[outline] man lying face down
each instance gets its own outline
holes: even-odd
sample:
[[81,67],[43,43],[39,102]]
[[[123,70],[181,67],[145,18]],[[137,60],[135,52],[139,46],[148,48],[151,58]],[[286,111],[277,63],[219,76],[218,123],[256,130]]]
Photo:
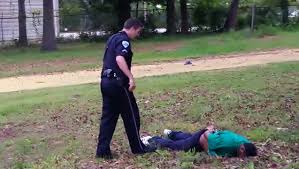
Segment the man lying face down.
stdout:
[[203,151],[207,152],[210,156],[234,157],[238,157],[242,158],[250,156],[257,156],[257,150],[254,144],[252,144],[249,140],[242,136],[233,132],[228,130],[224,130],[220,131],[215,130],[213,125],[211,125],[206,128],[194,133],[187,133],[179,131],[174,131],[166,129],[165,128],[164,133],[167,138],[163,138],[158,136],[148,136],[141,138],[141,139],[145,145],[157,148],[168,148],[174,150],[181,151],[179,150],[185,151],[194,150],[198,152]]

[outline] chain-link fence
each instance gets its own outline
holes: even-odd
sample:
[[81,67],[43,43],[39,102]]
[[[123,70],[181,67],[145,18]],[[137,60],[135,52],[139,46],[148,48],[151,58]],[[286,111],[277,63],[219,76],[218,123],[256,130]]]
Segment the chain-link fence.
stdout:
[[[0,3],[0,45],[7,43],[16,42],[19,37],[19,0],[1,0]],[[26,26],[27,38],[31,41],[39,41],[42,39],[43,29],[43,2],[40,0],[25,0],[23,5],[25,9]],[[59,32],[59,20],[58,13],[59,15],[58,8],[58,0],[53,0],[54,16],[56,16],[54,19],[54,23],[57,37]]]
[[[3,43],[7,41],[14,41],[18,39],[19,37],[19,18],[17,13],[12,13],[12,15],[6,15],[0,12],[0,39],[1,43]],[[27,10],[26,15],[26,25],[27,35],[28,39],[34,41],[38,41],[42,39],[43,27],[43,17],[41,11],[29,12]],[[59,26],[60,28],[59,20],[58,11],[55,11],[54,24],[56,36],[60,35],[59,34]]]

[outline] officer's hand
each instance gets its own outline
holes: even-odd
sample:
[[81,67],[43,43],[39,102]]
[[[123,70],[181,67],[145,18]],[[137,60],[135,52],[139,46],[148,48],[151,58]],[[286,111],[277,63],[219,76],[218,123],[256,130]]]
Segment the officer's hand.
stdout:
[[132,92],[135,90],[136,86],[134,79],[130,79],[129,82],[129,91]]

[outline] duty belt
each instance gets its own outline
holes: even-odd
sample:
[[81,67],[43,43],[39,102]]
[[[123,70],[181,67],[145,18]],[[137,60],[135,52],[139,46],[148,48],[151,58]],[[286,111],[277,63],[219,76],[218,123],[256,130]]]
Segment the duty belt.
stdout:
[[120,79],[115,72],[111,69],[105,69],[107,70],[103,70],[102,74],[102,78],[105,77],[103,78],[115,79],[119,80]]

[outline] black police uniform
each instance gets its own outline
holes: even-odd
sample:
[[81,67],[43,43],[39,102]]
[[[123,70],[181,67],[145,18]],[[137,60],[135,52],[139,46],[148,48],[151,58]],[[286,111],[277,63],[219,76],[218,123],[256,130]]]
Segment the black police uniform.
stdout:
[[101,89],[103,101],[102,115],[99,134],[98,141],[97,152],[97,156],[101,157],[107,155],[111,155],[110,148],[110,144],[116,125],[120,113],[123,120],[125,128],[128,138],[132,153],[137,154],[146,152],[146,147],[141,141],[139,136],[140,122],[139,110],[133,93],[128,90],[129,86],[129,80],[126,76],[121,70],[117,64],[116,60],[116,56],[123,56],[130,70],[131,70],[131,65],[133,53],[132,54],[130,40],[125,32],[119,32],[110,37],[106,45],[106,50],[104,56],[103,62],[103,66],[101,78]]

